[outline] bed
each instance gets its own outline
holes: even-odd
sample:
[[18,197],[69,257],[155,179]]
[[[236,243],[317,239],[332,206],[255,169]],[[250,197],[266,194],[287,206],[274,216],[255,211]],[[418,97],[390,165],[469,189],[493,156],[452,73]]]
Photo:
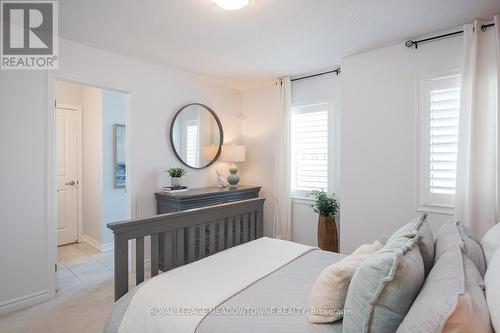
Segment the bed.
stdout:
[[[437,332],[446,327],[453,331],[468,332],[474,331],[492,332],[491,323],[498,323],[497,308],[491,306],[499,296],[495,291],[496,271],[487,268],[481,244],[461,222],[444,224],[435,238],[424,216],[414,219],[394,232],[383,247],[360,265],[350,280],[346,298],[330,305],[313,304],[314,310],[348,310],[342,321],[325,324],[310,324],[307,317],[310,291],[320,272],[332,264],[342,260],[343,265],[332,265],[338,268],[356,263],[339,254],[326,252],[301,244],[263,237],[262,225],[264,199],[258,198],[157,216],[152,218],[121,222],[108,225],[115,235],[115,304],[104,329],[106,333],[152,332],[197,333],[303,332],[316,333],[362,332]],[[131,238],[136,240],[136,286],[129,291],[128,242]],[[151,235],[151,279],[144,281],[144,239]],[[159,275],[158,243],[160,236],[165,242],[163,265],[167,271]],[[338,280],[333,279],[332,288],[336,288]],[[339,270],[339,274],[347,274],[348,270]],[[429,272],[425,278],[426,265]]]
[[[194,332],[198,333],[219,332],[310,332],[315,333],[342,332],[342,322],[325,325],[310,324],[307,320],[308,297],[314,282],[321,271],[331,264],[340,260],[343,255],[324,251],[299,244],[262,237],[262,211],[264,199],[258,198],[243,201],[162,215],[150,219],[122,222],[108,225],[115,234],[115,303],[104,332]],[[157,244],[159,237],[166,237],[169,251],[163,264],[171,270],[158,276],[158,257],[153,254],[151,263],[153,279],[143,282],[143,251],[138,249],[136,286],[128,292],[128,275],[126,239],[136,239],[140,246],[147,235],[152,235],[151,252],[158,251]]]

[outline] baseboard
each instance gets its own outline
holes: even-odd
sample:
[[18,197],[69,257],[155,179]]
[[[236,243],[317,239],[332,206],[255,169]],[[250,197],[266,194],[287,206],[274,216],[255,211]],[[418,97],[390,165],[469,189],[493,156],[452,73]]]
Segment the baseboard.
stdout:
[[51,298],[49,293],[46,289],[38,292],[15,299],[4,302],[0,304],[0,315],[13,311],[21,309],[47,301]]
[[114,242],[102,243],[96,240],[89,236],[84,234],[83,237],[83,241],[87,243],[98,250],[102,252],[109,251],[113,249],[114,247]]

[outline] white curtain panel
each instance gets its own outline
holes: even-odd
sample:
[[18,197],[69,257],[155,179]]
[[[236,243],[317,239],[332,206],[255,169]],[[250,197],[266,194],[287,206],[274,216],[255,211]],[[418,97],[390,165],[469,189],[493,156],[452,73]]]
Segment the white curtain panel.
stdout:
[[462,78],[459,143],[458,150],[457,183],[455,202],[456,218],[469,226],[477,237],[482,237],[488,229],[500,220],[499,209],[500,166],[499,115],[500,37],[500,18],[497,14],[495,18],[495,27],[482,31],[482,25],[489,23],[478,21],[464,26],[464,60]]
[[291,240],[292,231],[291,220],[291,133],[291,82],[289,77],[281,78],[281,84],[277,84],[280,89],[279,120],[279,127],[278,138],[276,141],[275,153],[274,188],[274,219],[273,236],[278,239]]

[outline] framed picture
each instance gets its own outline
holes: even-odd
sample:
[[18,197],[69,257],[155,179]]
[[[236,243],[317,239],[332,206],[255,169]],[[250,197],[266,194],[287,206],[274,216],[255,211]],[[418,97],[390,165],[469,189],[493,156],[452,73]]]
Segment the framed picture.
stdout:
[[113,127],[113,170],[114,188],[125,188],[126,184],[126,126],[122,124],[114,124]]

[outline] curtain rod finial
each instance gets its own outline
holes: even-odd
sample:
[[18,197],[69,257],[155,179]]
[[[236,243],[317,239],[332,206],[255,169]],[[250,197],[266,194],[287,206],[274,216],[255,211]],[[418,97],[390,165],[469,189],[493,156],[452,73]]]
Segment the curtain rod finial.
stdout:
[[407,42],[406,40],[405,46],[409,48],[413,46],[415,46],[415,48],[418,48],[418,43],[412,40],[408,40]]

